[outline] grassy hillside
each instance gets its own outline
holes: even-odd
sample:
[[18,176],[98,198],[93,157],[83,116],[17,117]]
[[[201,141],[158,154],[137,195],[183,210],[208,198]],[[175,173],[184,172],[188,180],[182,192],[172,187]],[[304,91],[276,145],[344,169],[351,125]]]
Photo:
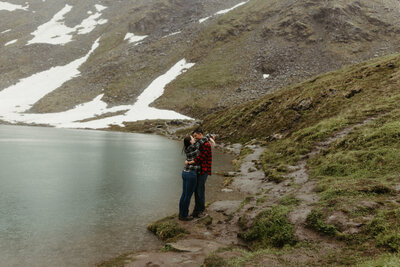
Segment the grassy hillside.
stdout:
[[[288,87],[256,101],[213,114],[207,117],[204,125],[206,129],[219,134],[219,138],[225,141],[247,141],[254,138],[266,141],[266,149],[262,157],[266,179],[280,183],[291,178],[286,174],[303,159],[309,157],[306,164],[311,181],[315,181],[318,198],[307,217],[307,227],[327,239],[336,240],[343,246],[340,250],[332,250],[330,255],[321,255],[319,264],[377,266],[386,259],[396,265],[400,248],[400,199],[398,195],[400,188],[400,55],[396,54],[345,68],[318,76],[305,82]],[[285,252],[270,251],[269,245],[252,247],[255,251],[247,255],[239,266],[256,263],[277,253],[290,254],[305,248],[305,244],[300,243]],[[258,216],[250,228],[243,236],[251,235],[256,237],[256,244],[270,240],[268,228],[262,228],[265,220]],[[302,203],[291,203],[292,211]],[[323,150],[311,156],[318,146]],[[325,142],[335,136],[334,142]],[[346,129],[345,134],[337,134]],[[274,209],[284,206],[278,204]]]

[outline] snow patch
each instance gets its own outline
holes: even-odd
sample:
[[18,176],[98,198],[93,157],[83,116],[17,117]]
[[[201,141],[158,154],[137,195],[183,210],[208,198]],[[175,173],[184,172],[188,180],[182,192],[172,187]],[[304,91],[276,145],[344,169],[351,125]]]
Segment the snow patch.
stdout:
[[236,5],[231,8],[219,11],[214,14],[217,15],[225,14],[243,5],[247,3],[249,1],[246,1],[242,2]]
[[232,8],[221,10],[215,13],[211,16],[203,18],[199,20],[199,23],[202,23],[214,16],[225,14],[243,5],[247,3],[249,1],[246,1],[242,2],[232,7]]
[[20,5],[17,5],[6,2],[0,1],[0,11],[3,10],[9,11],[22,10],[28,11],[29,5],[28,3],[27,6],[24,7]]
[[96,4],[95,7],[98,12],[100,12],[106,9],[108,7],[103,6],[99,4]]
[[208,17],[204,17],[206,18],[199,19],[199,23],[203,23],[204,22],[210,18],[210,16]]
[[[95,129],[106,128],[112,124],[123,126],[123,122],[128,121],[134,121],[150,119],[191,119],[191,118],[169,110],[160,110],[148,106],[163,94],[165,86],[188,69],[195,65],[192,63],[188,63],[183,59],[177,63],[169,70],[164,74],[155,79],[143,92],[138,98],[135,104],[131,105],[124,105],[107,108],[107,104],[101,100],[103,94],[99,95],[91,101],[83,104],[78,105],[74,108],[65,112],[38,114],[20,113],[27,110],[36,102],[45,95],[42,89],[43,87],[47,88],[47,92],[54,90],[63,83],[79,74],[78,67],[85,61],[98,45],[97,39],[90,52],[84,57],[62,67],[57,71],[53,68],[45,72],[36,74],[26,79],[21,80],[19,83],[0,92],[0,119],[14,123],[21,122],[25,123],[48,124],[60,128],[90,128]],[[77,122],[82,120],[96,117],[110,112],[127,111],[125,114],[84,122]],[[57,82],[53,79],[57,76]],[[52,76],[52,80],[48,79]]]
[[[71,5],[66,4],[65,7],[55,14],[51,20],[39,26],[35,32],[31,33],[35,37],[26,44],[28,45],[35,43],[45,43],[57,45],[63,45],[72,41],[72,34],[76,32],[79,34],[86,34],[91,32],[96,26],[101,25],[106,23],[108,21],[105,19],[99,19],[102,14],[99,12],[96,13],[83,20],[80,24],[72,28],[69,27],[64,24],[65,17],[72,9]],[[96,4],[96,9],[99,10],[99,9],[103,10],[105,7]]]
[[16,39],[11,41],[10,41],[5,44],[4,46],[7,46],[15,43],[19,40]]
[[0,33],[1,34],[3,34],[11,31],[11,29],[7,29],[9,30],[6,30]]
[[49,93],[53,91],[72,78],[76,77],[81,73],[78,69],[89,57],[94,50],[99,46],[99,39],[97,39],[88,54],[83,57],[63,66],[52,67],[51,69],[35,74],[27,78],[21,79],[18,83],[0,91],[0,118],[7,121],[16,121],[14,122],[23,121],[21,118],[25,115],[20,113],[30,109],[31,106]]
[[165,38],[176,35],[181,33],[181,31],[177,31],[177,32],[172,33],[162,37],[163,38]]
[[128,40],[129,43],[137,43],[143,40],[148,37],[147,35],[143,36],[138,36],[132,33],[127,33],[125,36],[124,40]]
[[263,78],[266,79],[270,77],[270,74],[263,74]]

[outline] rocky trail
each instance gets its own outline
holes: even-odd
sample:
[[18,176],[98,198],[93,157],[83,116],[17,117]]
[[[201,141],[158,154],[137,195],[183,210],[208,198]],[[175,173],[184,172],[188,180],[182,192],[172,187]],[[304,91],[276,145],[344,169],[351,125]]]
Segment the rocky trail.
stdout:
[[[226,251],[222,249],[231,246],[246,248],[246,244],[237,236],[241,230],[240,221],[245,221],[249,228],[259,212],[278,204],[283,197],[292,196],[299,200],[298,206],[288,214],[290,223],[294,224],[296,240],[311,243],[318,249],[313,252],[306,251],[303,256],[299,258],[299,252],[294,252],[290,255],[284,255],[286,261],[294,263],[306,264],[316,259],[317,254],[328,252],[334,249],[341,249],[345,246],[339,241],[328,237],[322,236],[306,227],[306,219],[309,214],[319,199],[316,189],[316,181],[310,179],[307,167],[307,160],[318,155],[333,142],[347,135],[355,129],[368,123],[377,118],[370,118],[360,123],[350,126],[335,134],[324,141],[317,144],[310,153],[304,156],[293,166],[289,166],[290,173],[286,175],[286,180],[278,184],[271,181],[266,181],[264,172],[260,167],[260,159],[265,149],[257,141],[245,147],[254,151],[242,159],[240,171],[235,174],[233,183],[225,190],[236,190],[248,193],[252,197],[247,197],[244,201],[222,200],[210,204],[207,209],[208,216],[188,222],[182,222],[174,219],[179,225],[188,230],[189,234],[179,241],[166,244],[163,250],[168,252],[155,251],[135,253],[127,257],[126,266],[201,266],[208,254],[216,252],[224,258],[231,258],[237,256],[235,251]],[[262,259],[271,264],[277,264],[278,260],[271,255],[271,259]]]

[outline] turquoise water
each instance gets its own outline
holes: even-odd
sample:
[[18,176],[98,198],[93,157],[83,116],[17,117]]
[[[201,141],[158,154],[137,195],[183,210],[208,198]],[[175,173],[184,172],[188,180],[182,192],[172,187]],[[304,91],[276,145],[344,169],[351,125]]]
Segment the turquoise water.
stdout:
[[[145,226],[151,221],[176,212],[181,191],[181,173],[183,158],[180,143],[159,136],[98,131],[76,130],[0,125],[0,258],[1,266],[89,266],[128,251],[156,248],[160,245],[154,236],[146,231]],[[214,153],[216,167],[223,166],[231,160],[228,156]]]

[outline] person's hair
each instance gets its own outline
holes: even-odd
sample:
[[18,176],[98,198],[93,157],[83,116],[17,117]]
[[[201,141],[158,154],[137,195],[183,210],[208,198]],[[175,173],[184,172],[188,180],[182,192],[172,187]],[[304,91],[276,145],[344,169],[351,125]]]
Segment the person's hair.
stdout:
[[186,151],[186,150],[191,144],[191,136],[186,136],[183,141],[184,143],[183,150],[182,152]]
[[192,133],[192,134],[196,133],[203,134],[204,133],[202,128],[199,127],[195,129]]

